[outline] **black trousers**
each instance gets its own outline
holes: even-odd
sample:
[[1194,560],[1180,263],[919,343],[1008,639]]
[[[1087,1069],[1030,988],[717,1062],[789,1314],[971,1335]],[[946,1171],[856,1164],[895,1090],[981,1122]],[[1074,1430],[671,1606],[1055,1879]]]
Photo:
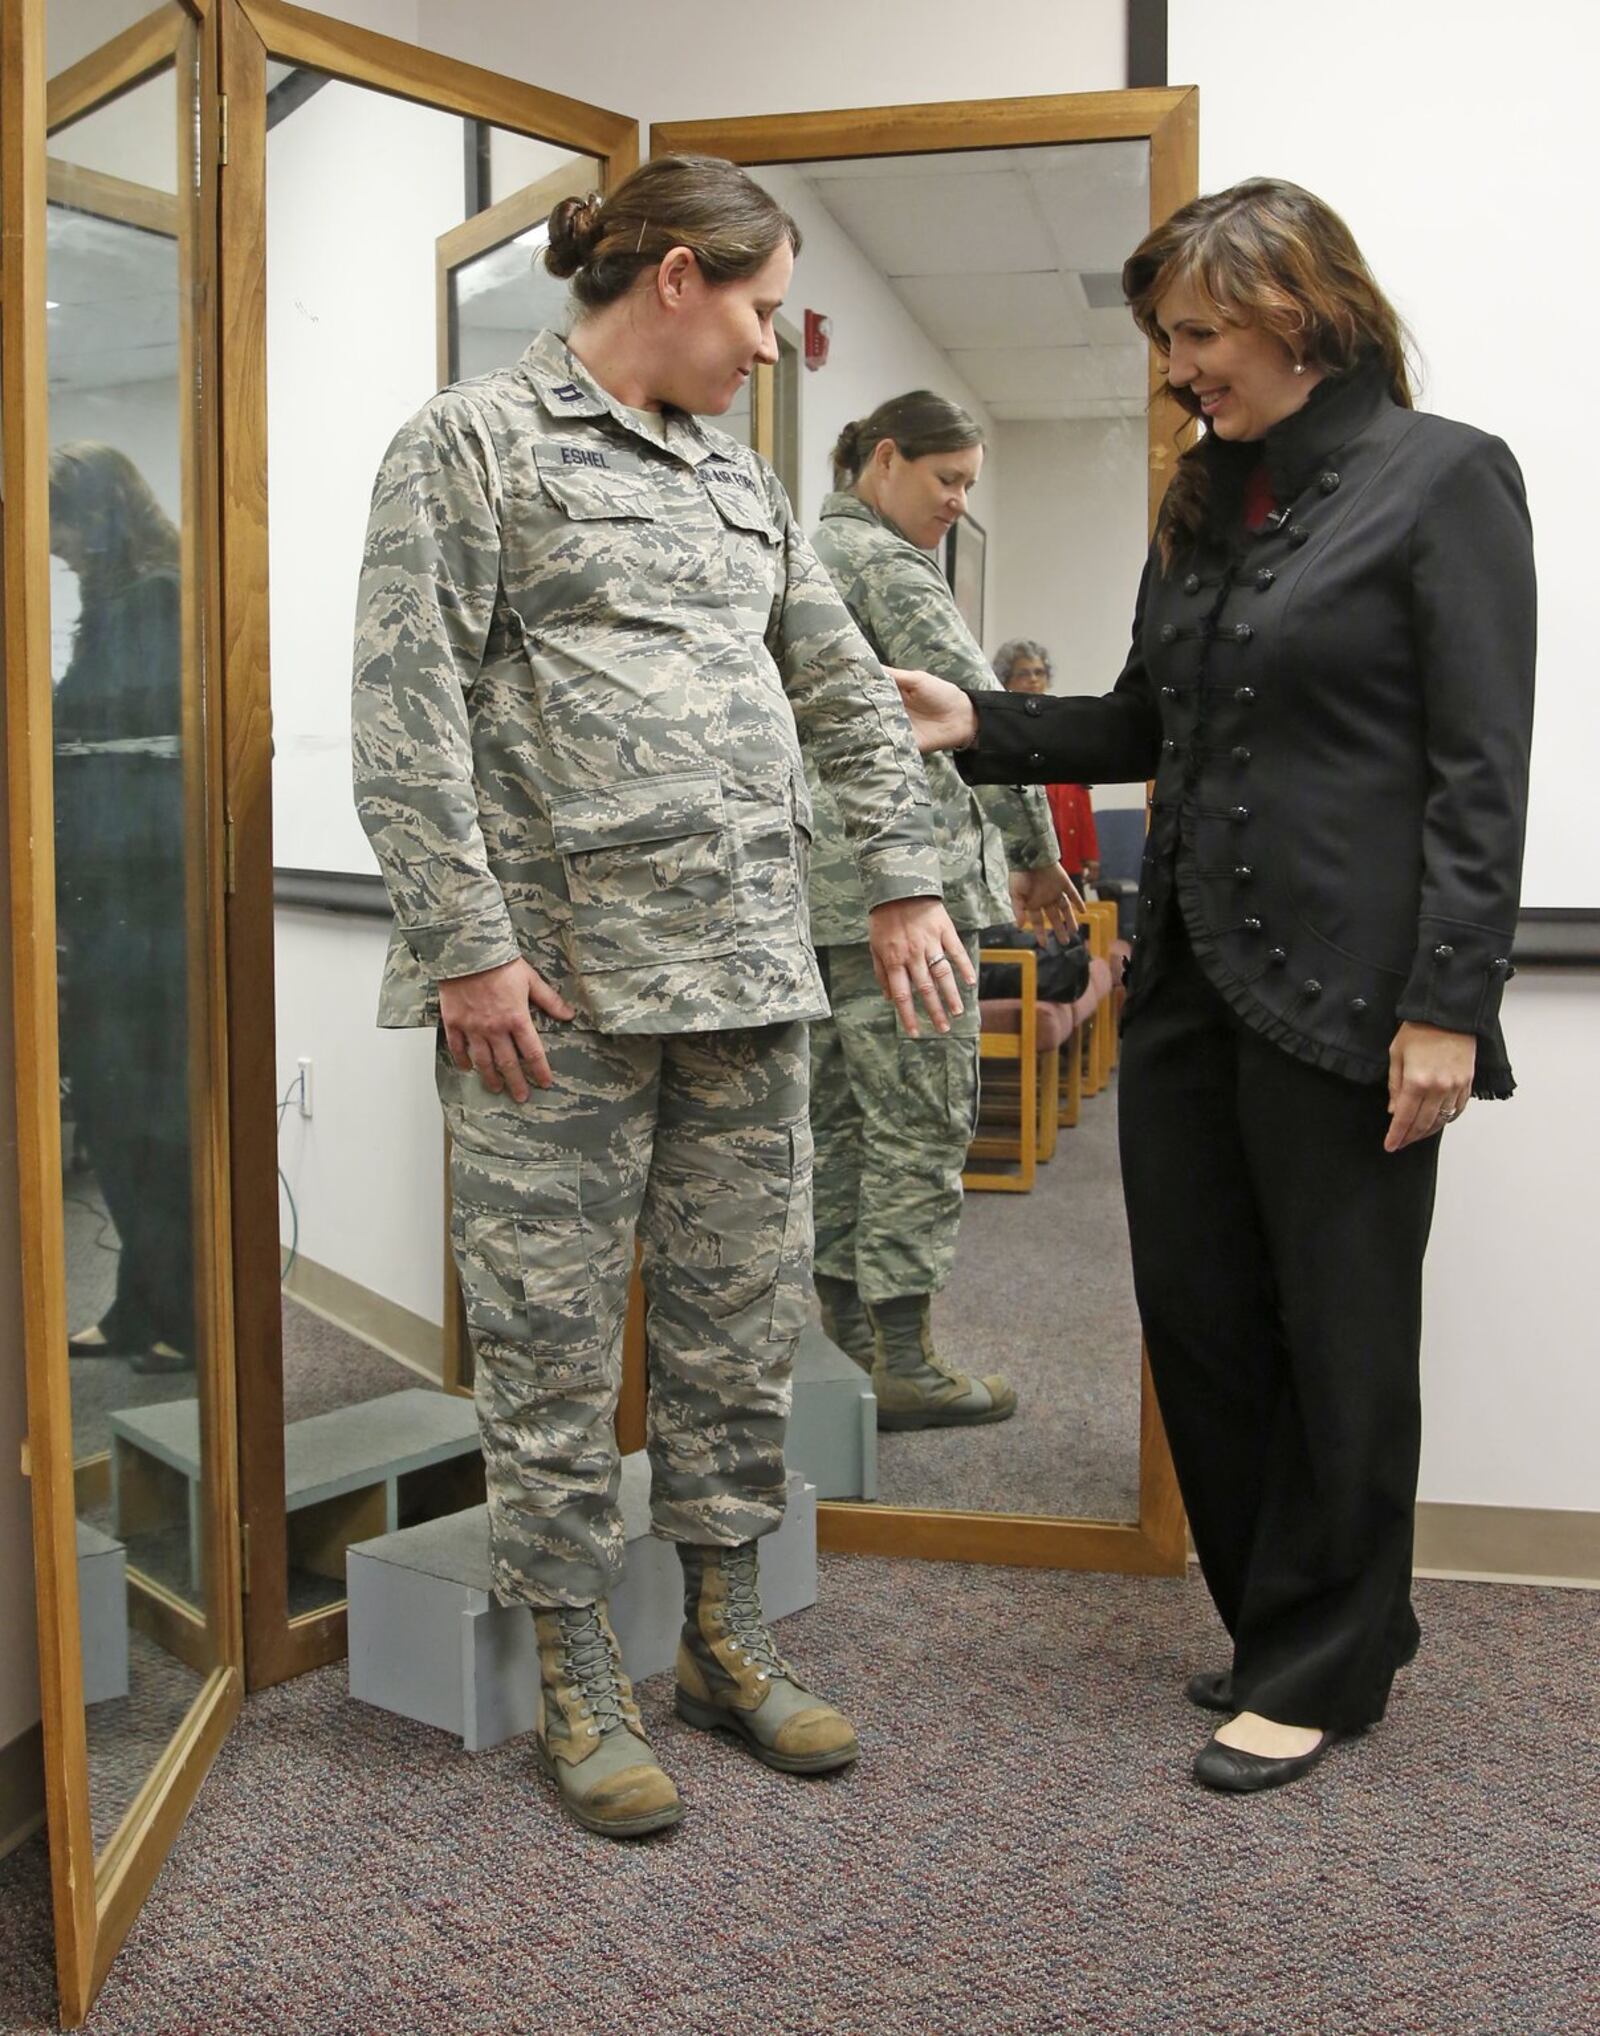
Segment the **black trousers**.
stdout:
[[67,958],[61,1027],[62,1063],[71,1083],[73,1113],[120,1241],[115,1300],[101,1324],[117,1346],[143,1350],[162,1340],[188,1356],[195,1352],[195,1261],[191,1199],[192,1156],[187,1069],[187,984],[181,867],[168,881],[150,881],[141,896],[104,877],[91,892],[80,886],[61,900]]
[[1121,1156],[1136,1289],[1163,1417],[1203,1574],[1231,1638],[1236,1705],[1286,1723],[1355,1732],[1382,1717],[1394,1671],[1414,1654],[1420,1633],[1409,1599],[1420,1433],[1419,1356],[1421,1271],[1433,1205],[1439,1138],[1385,1154],[1386,1093],[1309,1066],[1246,1030],[1203,976],[1179,924],[1163,927],[1160,970],[1126,1030],[1119,1082]]

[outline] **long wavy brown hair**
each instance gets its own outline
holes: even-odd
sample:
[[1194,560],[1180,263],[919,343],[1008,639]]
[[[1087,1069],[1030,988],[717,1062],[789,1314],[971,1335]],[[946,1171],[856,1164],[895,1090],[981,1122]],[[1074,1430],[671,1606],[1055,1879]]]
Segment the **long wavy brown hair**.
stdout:
[[178,569],[180,557],[179,533],[134,462],[118,449],[99,442],[75,440],[54,450],[50,464],[50,513],[53,534],[69,528],[76,537],[81,558],[80,597],[83,614],[154,571]]
[[[1399,316],[1376,281],[1348,227],[1332,208],[1303,188],[1281,179],[1255,178],[1191,202],[1149,233],[1129,257],[1122,271],[1122,285],[1136,323],[1164,357],[1169,349],[1156,312],[1161,301],[1178,284],[1191,287],[1211,316],[1226,324],[1256,327],[1278,338],[1296,361],[1318,365],[1328,377],[1347,375],[1371,364],[1380,367],[1390,397],[1401,407],[1414,407],[1409,340]],[[1210,476],[1198,442],[1180,459],[1162,506],[1158,538],[1163,564],[1198,540],[1206,527]],[[1201,414],[1189,390],[1165,389],[1164,398],[1190,417]]]

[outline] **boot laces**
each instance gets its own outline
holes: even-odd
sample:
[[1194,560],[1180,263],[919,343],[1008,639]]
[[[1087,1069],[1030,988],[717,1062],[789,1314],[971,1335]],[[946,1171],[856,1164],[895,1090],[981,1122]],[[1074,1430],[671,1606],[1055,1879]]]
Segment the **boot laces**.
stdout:
[[727,1593],[723,1627],[728,1637],[743,1653],[746,1666],[758,1669],[761,1680],[789,1676],[788,1667],[776,1649],[774,1637],[764,1621],[759,1595],[756,1550],[752,1547],[726,1552],[721,1565]]
[[565,1665],[570,1680],[581,1695],[581,1714],[590,1719],[589,1736],[605,1736],[627,1724],[617,1664],[596,1605],[562,1608],[559,1615]]

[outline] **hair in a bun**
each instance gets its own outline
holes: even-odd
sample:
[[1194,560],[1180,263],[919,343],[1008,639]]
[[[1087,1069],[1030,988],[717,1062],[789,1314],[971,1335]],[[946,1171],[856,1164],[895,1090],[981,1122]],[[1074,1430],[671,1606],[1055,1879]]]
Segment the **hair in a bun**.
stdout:
[[581,311],[595,311],[622,297],[645,271],[655,269],[673,247],[688,247],[708,283],[721,284],[756,274],[785,241],[798,254],[801,231],[785,210],[742,169],[723,159],[699,156],[664,156],[643,164],[608,196],[563,199],[550,214],[545,265],[552,276],[572,279],[572,293]]
[[892,441],[904,459],[918,459],[935,453],[962,450],[985,444],[983,431],[966,409],[925,388],[884,401],[868,417],[845,424],[831,453],[835,489],[850,489],[860,478],[873,451],[885,438]]
[[548,223],[548,244],[544,259],[548,272],[561,280],[573,276],[589,258],[599,234],[599,219],[603,201],[597,192],[583,197],[569,197],[560,201],[551,214]]

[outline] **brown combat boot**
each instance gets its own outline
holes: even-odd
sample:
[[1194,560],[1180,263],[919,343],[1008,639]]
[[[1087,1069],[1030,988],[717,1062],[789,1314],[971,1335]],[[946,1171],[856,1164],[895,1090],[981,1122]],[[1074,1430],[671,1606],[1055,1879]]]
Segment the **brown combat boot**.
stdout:
[[534,1610],[540,1661],[540,1685],[536,1733],[539,1762],[555,1781],[564,1807],[587,1830],[610,1837],[635,1837],[678,1823],[684,1810],[673,1781],[661,1769],[647,1741],[629,1680],[621,1668],[619,1648],[603,1604]]
[[1011,1417],[1017,1405],[1015,1389],[999,1374],[974,1379],[952,1367],[935,1349],[931,1326],[931,1297],[919,1294],[867,1305],[875,1336],[875,1361],[871,1378],[878,1405],[877,1424],[880,1430],[905,1430],[994,1423]]
[[860,1754],[856,1733],[841,1713],[807,1691],[777,1652],[773,1636],[763,1620],[758,1591],[756,1543],[730,1548],[679,1545],[685,1576],[685,1622],[677,1660],[676,1710],[681,1718],[699,1729],[728,1731],[742,1739],[757,1758],[774,1769],[791,1774],[824,1774],[850,1765]]
[[815,1281],[823,1330],[830,1340],[864,1372],[871,1374],[875,1356],[874,1336],[866,1305],[854,1282],[818,1272]]

